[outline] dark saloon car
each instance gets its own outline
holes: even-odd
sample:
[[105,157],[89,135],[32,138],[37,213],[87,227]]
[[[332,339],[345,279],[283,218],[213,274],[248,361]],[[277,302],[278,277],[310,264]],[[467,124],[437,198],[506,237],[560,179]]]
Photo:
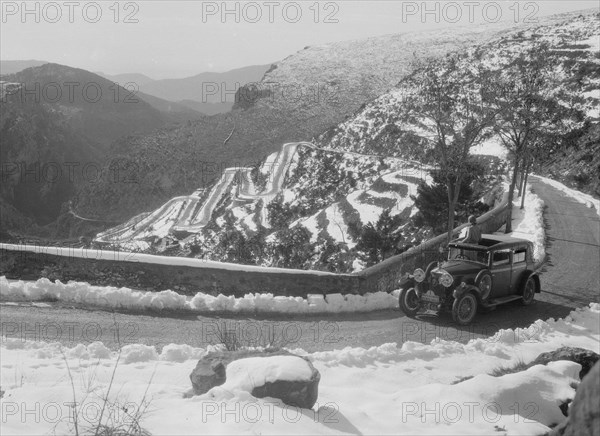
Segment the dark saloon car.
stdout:
[[525,305],[531,304],[536,293],[540,293],[540,281],[538,275],[541,265],[533,262],[533,244],[529,241],[502,235],[483,234],[479,245],[451,241],[449,245],[448,261],[430,263],[424,271],[418,267],[412,274],[405,275],[401,280],[399,303],[401,310],[407,315],[412,317],[421,311],[450,311],[457,324],[466,325],[473,321],[478,308],[491,308],[503,303],[519,300]]

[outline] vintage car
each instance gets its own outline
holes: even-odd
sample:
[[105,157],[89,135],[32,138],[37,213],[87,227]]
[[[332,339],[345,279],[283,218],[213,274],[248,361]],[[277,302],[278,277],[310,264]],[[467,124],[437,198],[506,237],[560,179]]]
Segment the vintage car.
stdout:
[[519,300],[525,305],[531,304],[536,293],[540,293],[540,281],[538,276],[541,266],[533,261],[533,244],[529,241],[502,235],[484,234],[478,245],[453,241],[448,246],[448,261],[430,262],[425,270],[418,268],[411,274],[405,275],[400,282],[399,306],[405,314],[412,317],[423,311],[450,311],[456,323],[466,325],[472,322],[478,309],[492,308],[503,303]]

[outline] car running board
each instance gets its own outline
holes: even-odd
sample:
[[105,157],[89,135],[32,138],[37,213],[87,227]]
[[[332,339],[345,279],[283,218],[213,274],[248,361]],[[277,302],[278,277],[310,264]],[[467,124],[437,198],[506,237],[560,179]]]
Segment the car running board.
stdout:
[[499,305],[505,303],[522,299],[522,296],[518,295],[510,295],[512,296],[508,296],[494,299],[487,302],[482,303],[482,306],[487,307],[491,307]]

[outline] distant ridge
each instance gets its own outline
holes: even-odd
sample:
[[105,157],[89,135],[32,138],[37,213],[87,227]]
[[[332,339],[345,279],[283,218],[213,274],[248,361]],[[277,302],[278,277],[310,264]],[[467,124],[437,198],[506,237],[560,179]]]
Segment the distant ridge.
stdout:
[[0,60],[0,75],[14,74],[28,68],[40,66],[49,63],[48,61],[32,60]]

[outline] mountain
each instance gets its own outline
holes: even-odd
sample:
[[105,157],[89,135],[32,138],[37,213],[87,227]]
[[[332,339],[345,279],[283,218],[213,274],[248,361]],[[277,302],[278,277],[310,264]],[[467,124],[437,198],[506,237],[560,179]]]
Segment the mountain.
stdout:
[[[598,166],[600,108],[600,14],[589,12],[571,13],[548,18],[548,22],[531,28],[516,30],[487,43],[474,46],[469,50],[473,65],[509,65],[515,53],[525,51],[536,43],[547,42],[551,48],[550,55],[560,83],[558,87],[569,96],[568,104],[581,110],[585,119],[583,126],[567,135],[561,148],[545,155],[542,162],[544,169],[537,169],[543,173],[550,172],[555,178],[600,197],[600,166]],[[424,159],[422,144],[418,139],[423,127],[406,123],[403,98],[407,91],[401,84],[369,103],[346,121],[329,129],[317,138],[316,145],[363,153],[382,153]],[[408,140],[411,134],[414,140]],[[490,145],[496,140],[492,139]]]
[[202,103],[224,103],[228,101],[232,104],[236,89],[246,84],[260,81],[271,65],[258,65],[240,68],[221,73],[215,72],[206,72],[190,77],[179,79],[169,79],[157,80],[139,85],[142,92],[167,100],[177,102],[183,100],[191,100]]
[[102,77],[84,70],[56,64],[45,64],[2,77],[0,107],[0,159],[3,170],[2,188],[0,195],[3,205],[2,224],[10,228],[17,228],[28,220],[44,225],[54,221],[63,212],[63,205],[79,191],[81,183],[95,183],[104,176],[108,183],[115,183],[115,179],[107,176],[113,170],[103,168],[111,158],[110,146],[117,138],[137,132],[147,132],[175,121],[186,121],[203,116],[188,108],[150,96],[137,95]]
[[[248,162],[247,166],[227,169],[192,159],[200,167],[195,174],[198,182],[186,195],[173,196],[153,211],[149,209],[119,226],[99,234],[96,241],[129,249],[164,252],[232,262],[347,272],[361,268],[366,263],[403,250],[430,235],[431,230],[412,219],[418,212],[410,195],[416,195],[420,183],[432,184],[428,164],[429,134],[418,121],[406,116],[402,98],[408,90],[402,78],[395,86],[360,108],[345,120],[318,136],[314,142],[288,144],[263,159]],[[598,131],[600,92],[600,14],[585,13],[555,17],[542,24],[503,33],[488,41],[464,48],[466,59],[460,68],[474,68],[481,64],[500,71],[515,61],[517,54],[526,53],[537,43],[550,43],[549,62],[556,70],[558,83],[559,95],[582,111],[584,119],[582,131],[578,127],[565,137],[576,142],[577,159],[588,164],[587,168],[597,175],[600,170],[597,166]],[[485,178],[472,186],[472,201],[484,197],[494,201],[503,168],[495,158],[481,156],[478,160]],[[259,102],[238,113],[252,113],[263,101]],[[175,179],[163,177],[163,190],[167,182]],[[193,171],[184,158],[186,171]],[[216,183],[209,181],[219,174]]]
[[[71,126],[94,141],[107,145],[119,137],[138,131],[148,131],[167,122],[165,116],[146,102],[140,99],[133,93],[96,74],[83,70],[53,63],[31,68],[5,77],[7,81],[21,83],[23,92],[18,92],[9,99],[8,104],[14,103],[18,99],[47,106],[63,112]],[[31,89],[31,93],[24,92]]]
[[[100,182],[81,191],[76,200],[78,211],[83,216],[92,216],[113,221],[123,221],[145,211],[153,210],[170,199],[210,185],[211,181],[219,178],[222,169],[233,166],[255,166],[284,143],[315,138],[327,129],[340,123],[366,103],[392,88],[408,72],[415,55],[441,56],[450,51],[462,49],[479,41],[486,41],[508,30],[498,26],[472,27],[444,31],[408,33],[308,47],[272,65],[259,83],[239,88],[233,111],[215,115],[168,128],[162,128],[152,134],[131,136],[121,140],[117,148],[118,154],[113,157],[138,169],[135,174],[137,183],[115,186]],[[145,87],[141,87],[142,92],[150,92]]]
[[48,63],[47,61],[29,60],[0,60],[0,76],[16,73],[28,68],[37,67]]

